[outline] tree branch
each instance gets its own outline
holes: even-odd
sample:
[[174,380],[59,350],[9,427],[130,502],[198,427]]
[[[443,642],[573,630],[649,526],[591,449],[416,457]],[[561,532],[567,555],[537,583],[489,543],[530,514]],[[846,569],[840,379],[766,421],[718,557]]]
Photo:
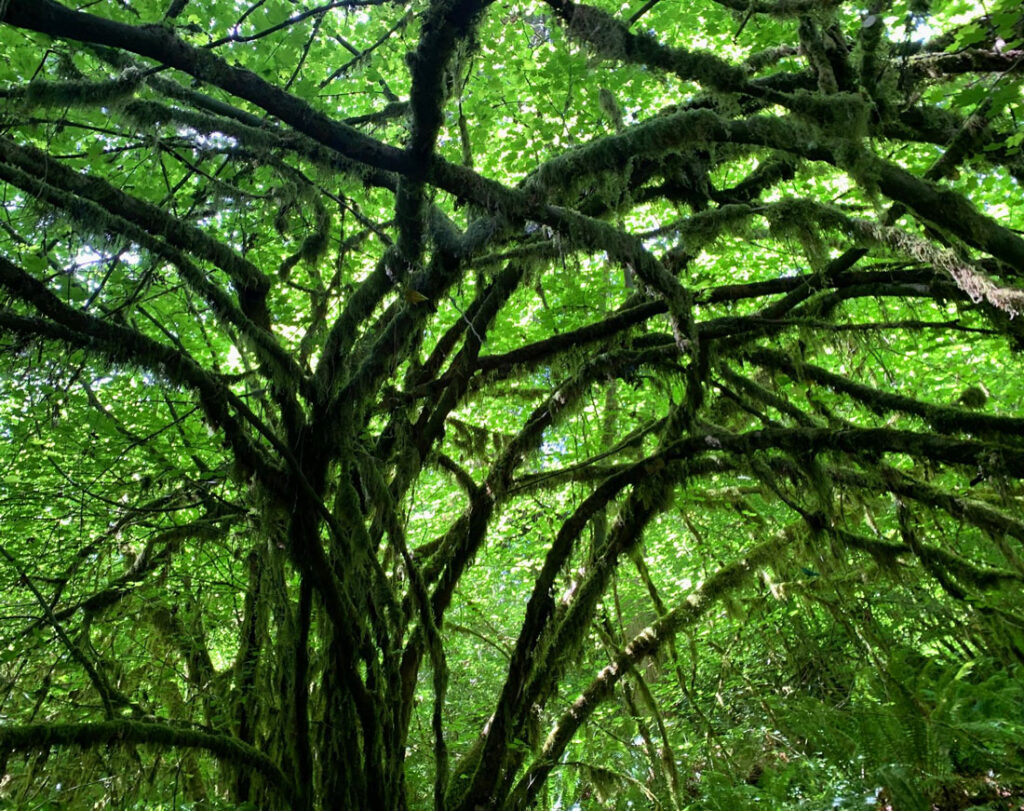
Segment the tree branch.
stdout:
[[178,728],[152,722],[117,720],[90,724],[37,724],[17,726],[0,725],[0,750],[13,751],[44,751],[54,746],[75,746],[87,748],[111,745],[149,745],[204,750],[226,762],[255,771],[267,780],[290,806],[296,797],[295,788],[277,766],[265,754],[235,738],[192,729]]

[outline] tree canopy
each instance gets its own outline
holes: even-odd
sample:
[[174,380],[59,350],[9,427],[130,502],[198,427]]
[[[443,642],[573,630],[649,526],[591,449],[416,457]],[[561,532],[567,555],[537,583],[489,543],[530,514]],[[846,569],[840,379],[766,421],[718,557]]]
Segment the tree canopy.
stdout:
[[21,808],[562,809],[615,808],[1007,808],[1024,796],[1024,489],[1024,291],[1023,14],[1016,0],[749,0],[541,2],[331,0],[0,0],[0,589],[0,805]]

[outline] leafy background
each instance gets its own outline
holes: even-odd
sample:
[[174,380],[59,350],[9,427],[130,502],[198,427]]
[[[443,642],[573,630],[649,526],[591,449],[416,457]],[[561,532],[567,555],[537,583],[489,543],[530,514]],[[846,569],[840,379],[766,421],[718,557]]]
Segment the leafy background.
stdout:
[[[627,24],[630,37],[565,3],[95,2],[63,29],[57,3],[9,0],[2,27],[0,361],[2,650],[0,654],[0,802],[11,808],[489,807],[502,808],[1018,808],[1024,795],[1021,436],[1021,90],[1024,19],[1016,3],[655,3],[593,6]],[[373,722],[349,713],[349,675],[372,692]],[[408,695],[390,690],[403,654],[416,662]],[[563,536],[571,543],[548,588],[541,567]],[[405,736],[377,757],[365,743],[376,730]],[[892,177],[926,178],[899,197]],[[96,18],[124,24],[108,42]],[[549,612],[532,628],[530,595]],[[331,608],[331,588],[344,596],[349,614]],[[334,652],[351,636],[355,660]],[[434,602],[426,619],[418,582]]]

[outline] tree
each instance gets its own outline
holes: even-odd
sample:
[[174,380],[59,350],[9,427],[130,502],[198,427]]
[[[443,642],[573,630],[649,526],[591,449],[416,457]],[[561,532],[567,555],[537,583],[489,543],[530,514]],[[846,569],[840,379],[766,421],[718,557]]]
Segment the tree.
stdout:
[[2,797],[16,807],[447,808],[742,807],[745,802],[962,807],[1024,792],[1021,716],[1024,423],[1019,365],[1023,336],[1022,90],[1024,17],[1014,1],[876,0],[866,9],[833,0],[495,4],[478,0],[229,3],[221,0],[60,3],[53,0],[4,0],[0,218],[3,652]]

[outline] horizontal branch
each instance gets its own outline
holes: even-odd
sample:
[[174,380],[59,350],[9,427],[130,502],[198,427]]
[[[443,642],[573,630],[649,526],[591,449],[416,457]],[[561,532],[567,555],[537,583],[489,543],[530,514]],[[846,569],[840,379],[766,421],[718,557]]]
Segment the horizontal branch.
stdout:
[[[602,320],[525,345],[505,353],[480,356],[471,366],[472,373],[488,373],[506,375],[517,369],[530,369],[565,351],[603,342],[669,310],[664,300],[642,302],[615,313]],[[946,277],[928,268],[917,268],[910,270],[869,270],[844,273],[830,280],[835,301],[860,297],[925,295],[955,299],[963,294],[956,286],[945,281]],[[697,331],[703,340],[741,337],[744,341],[776,333],[787,328],[808,326],[808,317],[785,319],[777,317],[768,318],[761,312],[745,316],[725,316],[696,323]],[[699,303],[722,303],[804,291],[796,300],[806,299],[814,290],[809,286],[821,282],[815,275],[800,275],[752,283],[727,285],[696,291],[694,298]],[[457,377],[467,375],[467,370],[453,368],[405,393],[408,398],[433,397]],[[655,347],[655,333],[646,333],[641,343],[635,344],[638,349]],[[884,325],[846,325],[843,329],[880,328]],[[829,302],[820,298],[814,303],[815,309]],[[665,335],[664,348],[669,350],[672,338]],[[647,360],[651,362],[660,356],[647,354]],[[829,324],[829,329],[841,328]]]
[[879,414],[897,411],[918,416],[937,431],[945,433],[968,432],[984,436],[991,435],[1018,442],[1024,435],[1024,419],[984,414],[940,404],[926,403],[897,393],[883,391],[858,383],[814,365],[795,360],[785,353],[767,349],[756,349],[745,353],[746,359],[760,366],[781,371],[797,380],[810,380],[823,385],[839,393],[847,394]]
[[19,726],[0,725],[0,751],[44,751],[55,746],[74,746],[86,748],[109,745],[150,745],[177,748],[199,749],[208,752],[221,760],[259,773],[291,806],[297,797],[295,787],[276,764],[262,752],[236,738],[192,729],[178,728],[158,723],[128,720],[116,720],[106,722],[75,724],[35,724]]
[[233,66],[207,50],[190,45],[176,35],[172,29],[159,25],[133,26],[66,8],[53,0],[9,0],[2,22],[59,38],[126,50],[183,72],[199,80],[218,87],[263,109],[323,144],[356,161],[379,168],[395,171],[407,170],[409,161],[403,151],[383,144],[344,124],[334,121],[302,100],[243,68]]
[[991,474],[1024,477],[1024,450],[1000,444],[940,436],[933,434],[883,428],[846,428],[842,429],[798,427],[794,428],[773,428],[739,434],[732,434],[710,428],[705,435],[680,440],[670,451],[670,457],[686,459],[695,454],[713,448],[744,456],[763,450],[775,449],[793,453],[817,453],[840,452],[856,456],[895,453],[955,466],[965,466]]
[[1016,49],[997,50],[977,49],[968,49],[952,53],[927,54],[911,59],[908,66],[909,72],[920,78],[938,78],[950,75],[981,72],[1016,73],[1024,72],[1024,50]]

